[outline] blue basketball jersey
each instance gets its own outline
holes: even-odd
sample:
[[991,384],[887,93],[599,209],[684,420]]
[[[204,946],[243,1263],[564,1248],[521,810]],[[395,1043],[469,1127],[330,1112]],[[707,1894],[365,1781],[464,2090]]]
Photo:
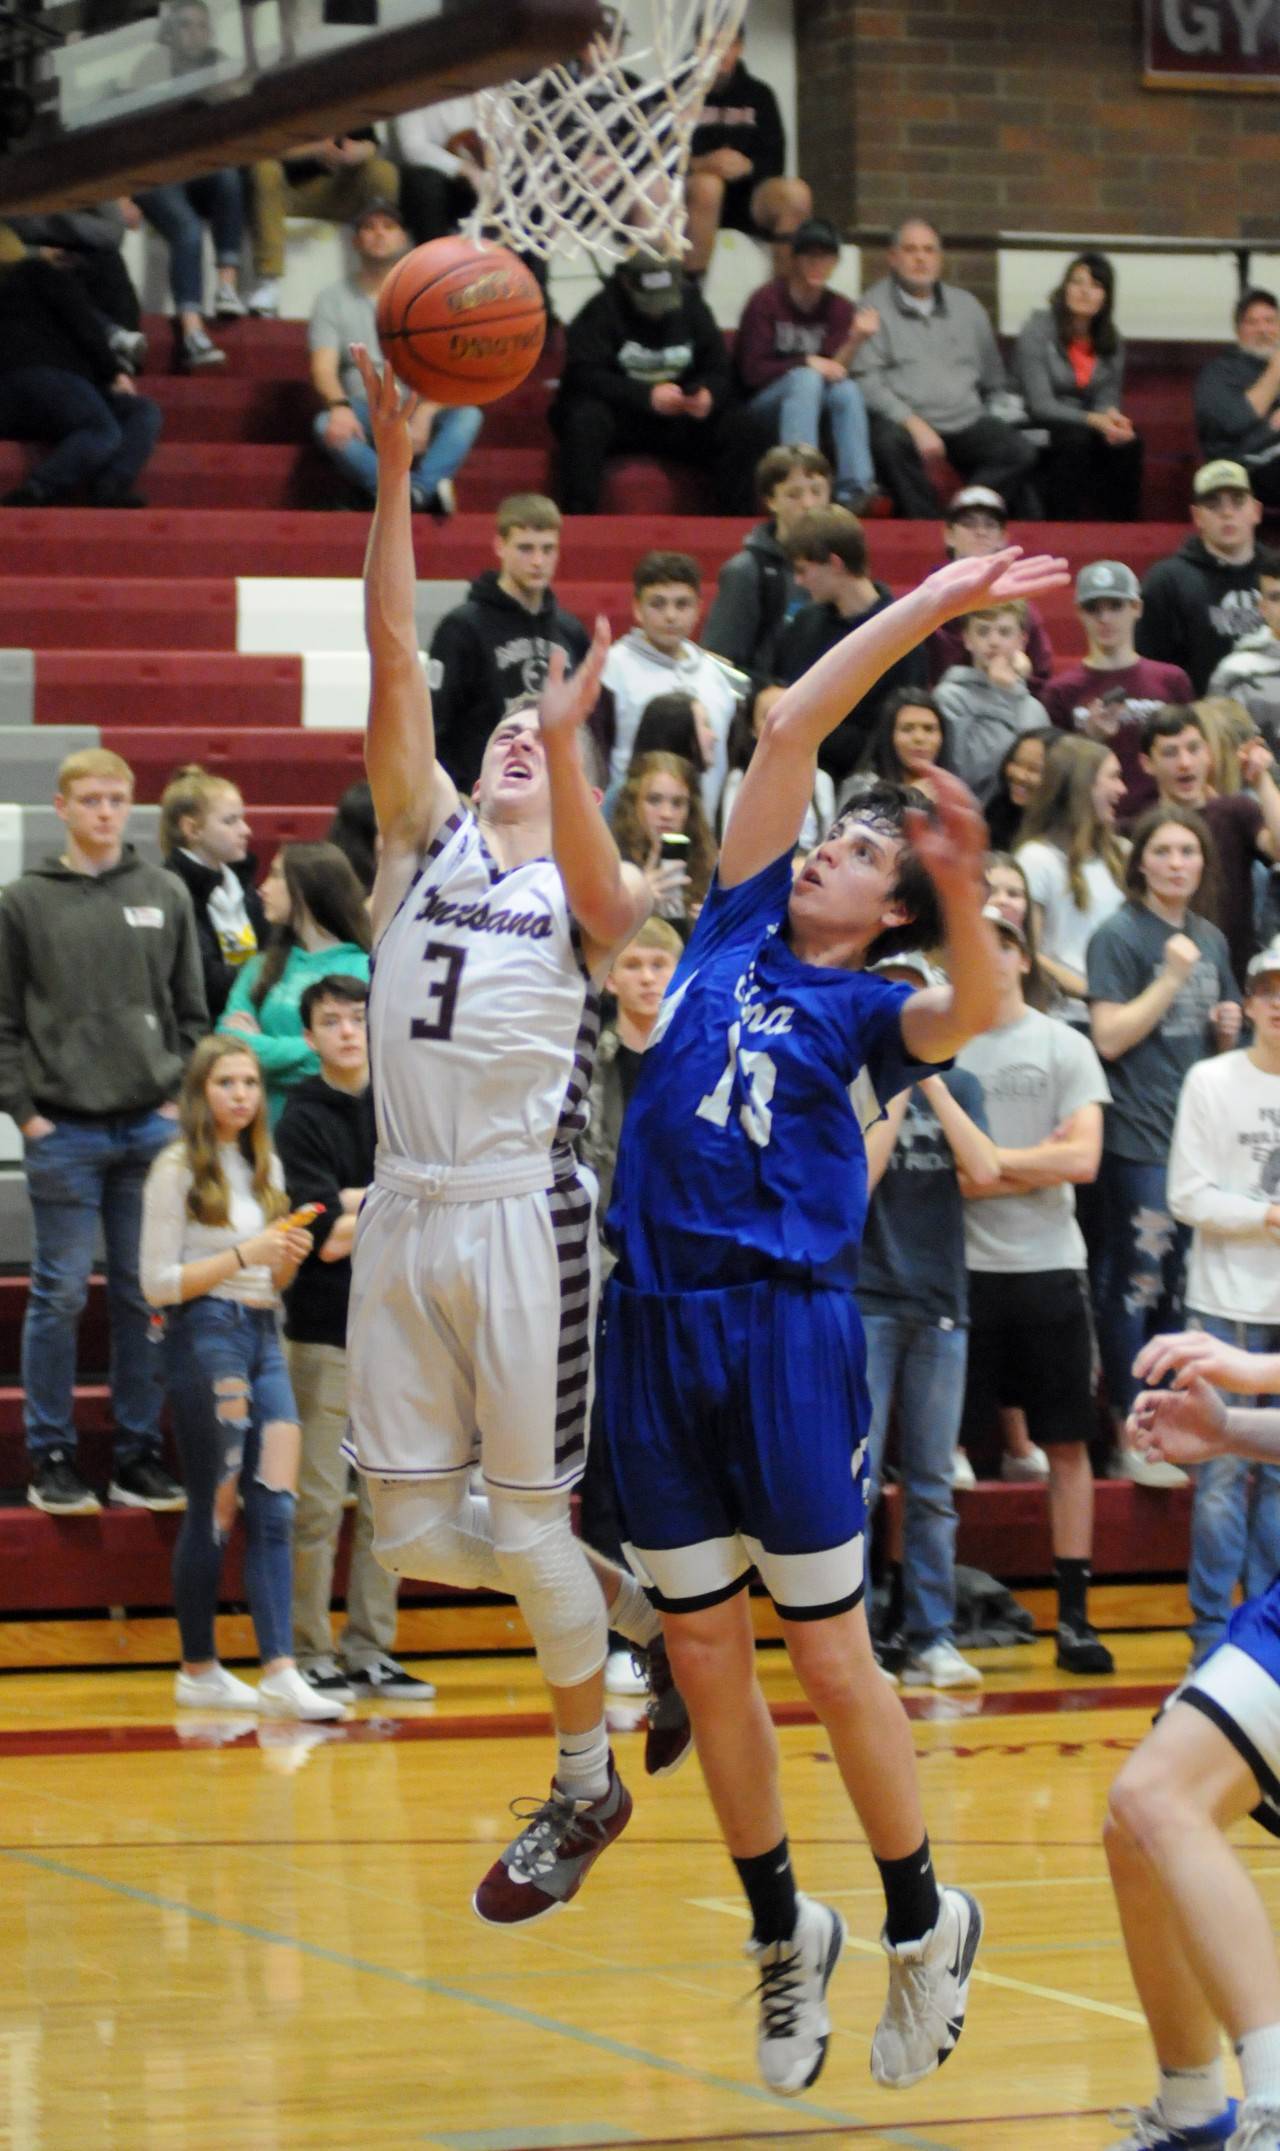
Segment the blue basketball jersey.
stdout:
[[863,1068],[882,1104],[924,1072],[904,1054],[899,1012],[913,989],[860,972],[809,965],[795,957],[783,933],[792,883],[789,854],[728,891],[715,880],[664,1002],[623,1127],[607,1235],[621,1256],[621,1281],[640,1291],[673,1292],[735,1285],[777,1272],[816,1284],[852,1290],[867,1203],[865,1148],[848,1089]]

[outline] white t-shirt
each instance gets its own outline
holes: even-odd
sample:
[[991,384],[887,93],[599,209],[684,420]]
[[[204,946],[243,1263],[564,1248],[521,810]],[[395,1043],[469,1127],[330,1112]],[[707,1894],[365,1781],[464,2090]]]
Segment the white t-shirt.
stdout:
[[[1056,845],[1035,838],[1018,847],[1016,857],[1025,874],[1032,901],[1044,910],[1038,945],[1044,954],[1085,977],[1088,941],[1095,930],[1121,906],[1126,896],[1100,858],[1089,858],[1081,868],[1086,894],[1086,908],[1078,909],[1071,891],[1066,856]],[[1069,1022],[1086,1025],[1088,1020],[1087,1002],[1081,997],[1065,995],[1056,1013]]]
[[[1027,1149],[1047,1140],[1066,1118],[1088,1103],[1106,1104],[1110,1094],[1102,1066],[1090,1041],[1068,1025],[1029,1008],[1013,1022],[972,1039],[957,1056],[956,1065],[976,1076],[982,1087],[989,1132],[998,1148]],[[1076,1220],[1073,1188],[1064,1183],[1023,1194],[969,1199],[965,1205],[966,1264],[970,1270],[1001,1274],[1084,1268],[1087,1255]]]
[[[253,1187],[251,1168],[237,1145],[220,1145],[220,1160],[229,1191],[229,1223],[222,1226],[204,1225],[190,1216],[186,1207],[192,1179],[182,1142],[171,1144],[153,1161],[144,1188],[139,1270],[143,1294],[153,1307],[181,1304],[181,1271],[184,1265],[227,1250],[263,1231],[267,1221]],[[213,1287],[208,1295],[256,1306],[277,1307],[280,1298],[266,1264],[239,1267],[228,1280]],[[270,1174],[272,1186],[284,1187],[280,1161],[273,1153]]]
[[1188,1072],[1181,1090],[1168,1171],[1168,1200],[1175,1216],[1193,1229],[1185,1298],[1189,1310],[1231,1321],[1280,1325],[1280,1241],[1264,1224],[1268,1205],[1280,1199],[1280,1077],[1257,1069],[1246,1050],[1200,1061]]

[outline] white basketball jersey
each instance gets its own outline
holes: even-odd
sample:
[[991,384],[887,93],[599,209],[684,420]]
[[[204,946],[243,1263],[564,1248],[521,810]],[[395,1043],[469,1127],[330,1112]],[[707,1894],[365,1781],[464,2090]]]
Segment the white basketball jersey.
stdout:
[[587,1096],[600,1021],[599,998],[584,967],[558,869],[547,858],[502,872],[469,812],[461,808],[443,825],[374,953],[369,1008],[370,1056],[380,1150],[415,1163],[461,1168],[525,1160],[567,1144],[585,1127]]

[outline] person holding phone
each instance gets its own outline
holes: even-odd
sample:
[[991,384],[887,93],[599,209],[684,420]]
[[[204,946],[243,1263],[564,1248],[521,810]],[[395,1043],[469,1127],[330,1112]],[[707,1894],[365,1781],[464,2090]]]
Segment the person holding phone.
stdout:
[[701,908],[716,864],[716,848],[705,817],[695,771],[680,756],[651,752],[633,763],[620,791],[613,819],[614,837],[622,858],[642,868],[656,914],[671,921],[686,938]]

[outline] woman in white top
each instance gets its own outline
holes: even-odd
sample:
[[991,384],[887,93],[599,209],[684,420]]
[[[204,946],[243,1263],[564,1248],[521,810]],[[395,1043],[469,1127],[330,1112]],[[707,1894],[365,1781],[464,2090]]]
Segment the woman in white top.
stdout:
[[[184,1076],[179,1102],[180,1137],[153,1162],[144,1191],[140,1270],[147,1302],[165,1311],[163,1366],[189,1502],[172,1563],[175,1605],[183,1645],[175,1695],[180,1704],[307,1718],[339,1718],[342,1706],[314,1692],[295,1668],[291,1631],[292,1530],[300,1439],[296,1410],[276,1326],[281,1293],[312,1246],[309,1232],[290,1225],[283,1175],[270,1143],[261,1073],[248,1046],[211,1036],[198,1045]],[[264,1672],[257,1689],[229,1674],[216,1657],[214,1621],[225,1547],[235,1520],[239,1493],[244,1499],[246,1587]]]
[[1016,854],[1030,890],[1039,964],[1064,997],[1054,1013],[1087,1032],[1089,1019],[1085,994],[1087,945],[1092,934],[1125,900],[1124,877],[1128,846],[1115,830],[1115,815],[1126,788],[1118,757],[1102,743],[1066,733],[1049,744],[1042,779],[1026,810]]

